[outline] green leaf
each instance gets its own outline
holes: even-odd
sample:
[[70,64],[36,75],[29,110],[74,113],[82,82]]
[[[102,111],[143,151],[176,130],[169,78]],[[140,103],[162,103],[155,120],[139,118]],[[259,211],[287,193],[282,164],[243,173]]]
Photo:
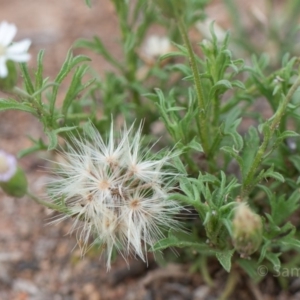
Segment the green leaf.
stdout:
[[64,99],[62,109],[62,113],[65,117],[67,120],[67,116],[68,110],[72,103],[79,93],[89,86],[94,82],[94,78],[86,83],[87,84],[82,84],[82,82],[81,81],[88,68],[87,66],[83,65],[79,67],[78,67],[73,75],[71,83]]
[[288,159],[291,163],[292,161],[292,163],[299,173],[300,171],[300,155],[295,155],[297,154],[288,156]]
[[[38,54],[37,61],[37,70],[35,76],[35,91],[37,91],[42,90],[44,82],[43,81],[43,64],[44,50],[40,50]],[[41,92],[40,94],[39,92],[36,96],[38,102],[41,104],[42,98]]]
[[111,52],[107,50],[103,43],[99,38],[95,36],[92,41],[84,39],[81,39],[75,42],[74,47],[80,47],[89,49],[95,52],[96,53],[100,54],[108,61],[117,68],[122,70],[123,67],[122,66],[110,53]]
[[246,89],[244,84],[240,81],[236,80],[235,80],[231,82],[232,86],[237,87],[241,89]]
[[[248,275],[256,282],[258,282],[264,278],[264,276],[261,276],[261,275],[258,268],[259,268],[256,263],[247,259],[239,259],[237,262]],[[267,268],[266,271],[268,271]],[[263,269],[262,271],[264,271]]]
[[25,86],[25,88],[28,94],[32,95],[34,92],[34,87],[30,76],[28,70],[27,64],[25,63],[21,63],[20,66],[21,71]]
[[220,90],[219,94],[224,92],[229,89],[232,89],[232,84],[227,80],[223,79],[219,81],[211,88],[210,94],[210,98],[212,98],[217,91]]
[[242,136],[238,133],[237,129],[242,119],[240,118],[231,123],[227,122],[225,123],[224,134],[229,135],[232,137],[233,141],[237,151],[239,151],[243,148],[243,144],[244,144]]
[[58,143],[58,141],[56,133],[53,131],[47,131],[46,134],[47,135],[49,140],[48,151],[55,149]]
[[53,86],[52,93],[50,97],[50,115],[53,116],[55,105],[56,100],[59,87],[59,86],[73,68],[73,67],[82,62],[89,61],[91,59],[86,56],[80,55],[75,57],[74,58],[71,50],[69,50],[66,58],[61,69],[60,70],[54,81],[57,85]]
[[170,229],[169,234],[170,235],[166,238],[161,240],[155,244],[151,250],[154,251],[160,251],[170,247],[187,248],[185,247],[190,248],[196,251],[214,254],[216,250],[214,250],[208,246],[205,242],[200,243],[194,242],[194,238],[192,236],[185,233],[176,233],[177,237]]
[[201,152],[203,152],[203,149],[201,144],[195,140],[195,137],[188,145],[188,146],[196,151]]
[[272,165],[272,167],[265,171],[263,175],[263,178],[267,178],[270,177],[275,179],[281,182],[285,182],[285,179],[284,178],[280,173],[273,171],[274,167]]
[[0,111],[11,110],[18,110],[31,113],[32,114],[36,116],[37,116],[36,110],[28,105],[30,105],[31,104],[24,103],[20,103],[14,100],[10,99],[1,99],[0,97]]
[[57,134],[63,132],[65,132],[73,130],[77,128],[77,126],[73,126],[71,127],[64,127],[51,131],[47,131],[46,133],[49,139],[48,151],[55,149],[58,143]]
[[243,169],[243,162],[241,157],[239,156],[239,152],[231,147],[227,146],[225,146],[221,148],[221,150],[227,153],[233,158],[237,161],[241,169]]
[[168,53],[163,55],[159,57],[160,62],[161,61],[166,59],[170,57],[185,56],[187,56],[187,54],[180,52],[170,52]]
[[300,248],[300,241],[298,239],[291,237],[287,236],[289,237],[283,238],[280,242],[280,244],[287,246],[290,248],[296,248],[299,252]]
[[235,250],[233,248],[232,250],[228,250],[216,253],[216,256],[219,261],[223,267],[227,272],[230,272],[231,268],[231,259],[233,254]]
[[259,146],[260,140],[257,130],[253,127],[251,127],[248,132],[248,135],[246,136],[245,143],[242,154],[242,173],[244,179],[247,175],[250,170],[251,167],[257,150]]
[[279,259],[279,255],[280,257],[281,253],[274,253],[268,252],[265,257],[266,259],[270,261],[275,269],[279,269],[281,265],[281,261]]
[[22,150],[18,152],[18,153],[17,157],[20,158],[24,157],[30,154],[34,153],[38,151],[45,150],[47,150],[47,146],[41,141],[43,140],[39,140],[38,142],[37,140],[33,146]]
[[299,209],[300,203],[300,194],[298,190],[295,190],[287,200],[284,195],[280,196],[273,195],[273,196],[270,200],[271,207],[272,211],[272,216],[275,223],[279,225],[298,209]]

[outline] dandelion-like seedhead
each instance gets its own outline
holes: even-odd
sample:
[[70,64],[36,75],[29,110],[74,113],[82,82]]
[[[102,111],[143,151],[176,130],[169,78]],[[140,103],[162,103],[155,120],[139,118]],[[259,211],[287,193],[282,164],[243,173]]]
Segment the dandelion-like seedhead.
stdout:
[[17,29],[15,25],[4,21],[0,23],[0,78],[5,78],[8,74],[8,69],[6,63],[9,60],[16,62],[26,62],[30,59],[30,55],[27,52],[31,43],[30,39],[25,39],[19,42],[12,43],[13,39],[16,35]]
[[143,150],[141,144],[141,125],[136,132],[132,125],[128,130],[125,125],[118,139],[115,138],[112,125],[106,142],[93,126],[89,124],[88,129],[89,135],[81,138],[70,137],[71,142],[67,144],[67,150],[63,152],[65,161],[59,164],[58,174],[60,178],[53,179],[49,186],[49,193],[54,200],[63,199],[68,212],[59,220],[71,217],[75,220],[71,231],[77,230],[79,243],[84,246],[82,251],[86,251],[91,235],[95,238],[93,243],[99,243],[106,249],[107,257],[107,267],[110,268],[111,257],[114,249],[120,252],[125,259],[130,255],[136,255],[146,261],[147,257],[146,252],[159,240],[164,237],[163,230],[172,228],[178,230],[180,226],[179,222],[174,219],[174,215],[180,212],[182,207],[175,201],[168,199],[168,195],[176,183],[178,175],[170,171],[170,160],[179,154],[169,152],[162,158],[161,153],[151,154],[150,149]]

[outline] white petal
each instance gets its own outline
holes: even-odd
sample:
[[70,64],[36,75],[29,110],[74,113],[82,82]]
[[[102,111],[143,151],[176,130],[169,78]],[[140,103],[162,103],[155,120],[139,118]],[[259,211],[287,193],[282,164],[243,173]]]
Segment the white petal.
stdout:
[[8,73],[8,70],[6,64],[6,59],[4,57],[0,57],[0,78],[4,78],[7,77]]
[[11,43],[13,39],[16,34],[17,30],[16,26],[14,24],[10,24],[6,22],[2,22],[0,25],[0,44],[3,46],[7,46]]
[[30,58],[30,54],[26,53],[17,54],[13,54],[7,53],[6,57],[8,61],[9,59],[16,62],[27,62]]
[[6,49],[9,54],[17,54],[25,52],[27,52],[29,47],[30,47],[31,41],[32,40],[26,39],[23,40],[19,42],[14,43]]

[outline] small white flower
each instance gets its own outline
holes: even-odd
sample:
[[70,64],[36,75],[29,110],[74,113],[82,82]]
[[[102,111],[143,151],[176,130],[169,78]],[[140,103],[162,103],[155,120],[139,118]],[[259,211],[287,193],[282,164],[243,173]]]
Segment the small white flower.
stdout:
[[159,240],[164,237],[163,229],[181,229],[180,223],[172,218],[183,208],[175,201],[168,199],[168,193],[173,189],[177,179],[176,175],[168,170],[168,164],[171,158],[178,154],[167,153],[165,157],[159,159],[158,154],[151,154],[149,149],[145,150],[141,149],[142,134],[141,136],[142,125],[135,132],[133,126],[128,129],[124,128],[118,139],[115,138],[112,126],[106,143],[97,130],[91,124],[88,129],[90,138],[86,136],[79,139],[71,137],[71,143],[67,144],[67,149],[64,153],[65,161],[59,164],[60,169],[56,172],[61,176],[53,180],[49,186],[49,193],[54,200],[62,199],[69,212],[60,219],[71,217],[75,220],[71,231],[77,230],[79,241],[85,252],[91,235],[95,238],[94,243],[98,243],[106,249],[107,257],[107,265],[109,269],[113,249],[119,251],[124,258],[131,254],[139,256],[145,261],[147,260],[146,252]]
[[8,70],[6,64],[7,61],[10,60],[17,62],[25,62],[29,60],[31,56],[27,52],[31,43],[30,39],[25,39],[19,42],[11,43],[16,34],[17,30],[16,26],[14,24],[10,24],[4,21],[0,25],[0,79],[8,76]]
[[10,180],[14,175],[16,173],[17,167],[17,161],[15,157],[14,156],[7,153],[2,150],[0,150],[0,182],[6,182]]
[[155,35],[151,35],[146,41],[144,48],[145,54],[151,58],[157,58],[162,55],[166,54],[172,51],[172,45],[170,41],[167,37],[162,37]]

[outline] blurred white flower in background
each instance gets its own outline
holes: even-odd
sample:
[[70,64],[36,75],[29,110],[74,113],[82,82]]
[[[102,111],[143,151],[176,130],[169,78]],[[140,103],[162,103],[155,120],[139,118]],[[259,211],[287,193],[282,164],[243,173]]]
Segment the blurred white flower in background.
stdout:
[[9,154],[2,150],[0,150],[0,182],[6,182],[10,180],[14,175],[16,173],[17,167],[17,161],[16,159],[13,155]]
[[83,246],[83,251],[87,250],[90,237],[94,237],[92,244],[97,244],[107,251],[107,268],[109,269],[114,248],[125,258],[131,254],[138,256],[147,261],[146,252],[159,240],[164,238],[163,229],[169,230],[173,229],[180,230],[181,226],[174,216],[180,212],[182,208],[176,201],[168,199],[169,192],[173,189],[177,181],[177,174],[170,171],[170,160],[179,154],[167,152],[163,157],[162,153],[151,154],[149,148],[142,149],[141,144],[142,138],[141,125],[136,132],[132,125],[128,130],[125,126],[118,140],[114,134],[114,130],[112,125],[106,142],[93,126],[88,126],[89,138],[85,136],[80,138],[71,137],[71,142],[67,144],[67,150],[63,153],[65,160],[59,164],[58,177],[51,180],[49,187],[49,194],[56,203],[62,199],[67,211],[59,220],[72,217],[74,221],[72,231],[76,230],[79,244]]
[[16,26],[5,21],[0,23],[0,78],[5,78],[8,74],[8,69],[6,63],[9,60],[16,62],[25,62],[29,60],[31,56],[27,52],[30,46],[31,42],[29,39],[25,39],[19,42],[11,43],[16,34],[17,30]]
[[156,35],[152,35],[148,37],[144,46],[144,51],[147,56],[153,58],[157,58],[162,55],[166,54],[172,51],[172,45],[168,37],[161,37]]

